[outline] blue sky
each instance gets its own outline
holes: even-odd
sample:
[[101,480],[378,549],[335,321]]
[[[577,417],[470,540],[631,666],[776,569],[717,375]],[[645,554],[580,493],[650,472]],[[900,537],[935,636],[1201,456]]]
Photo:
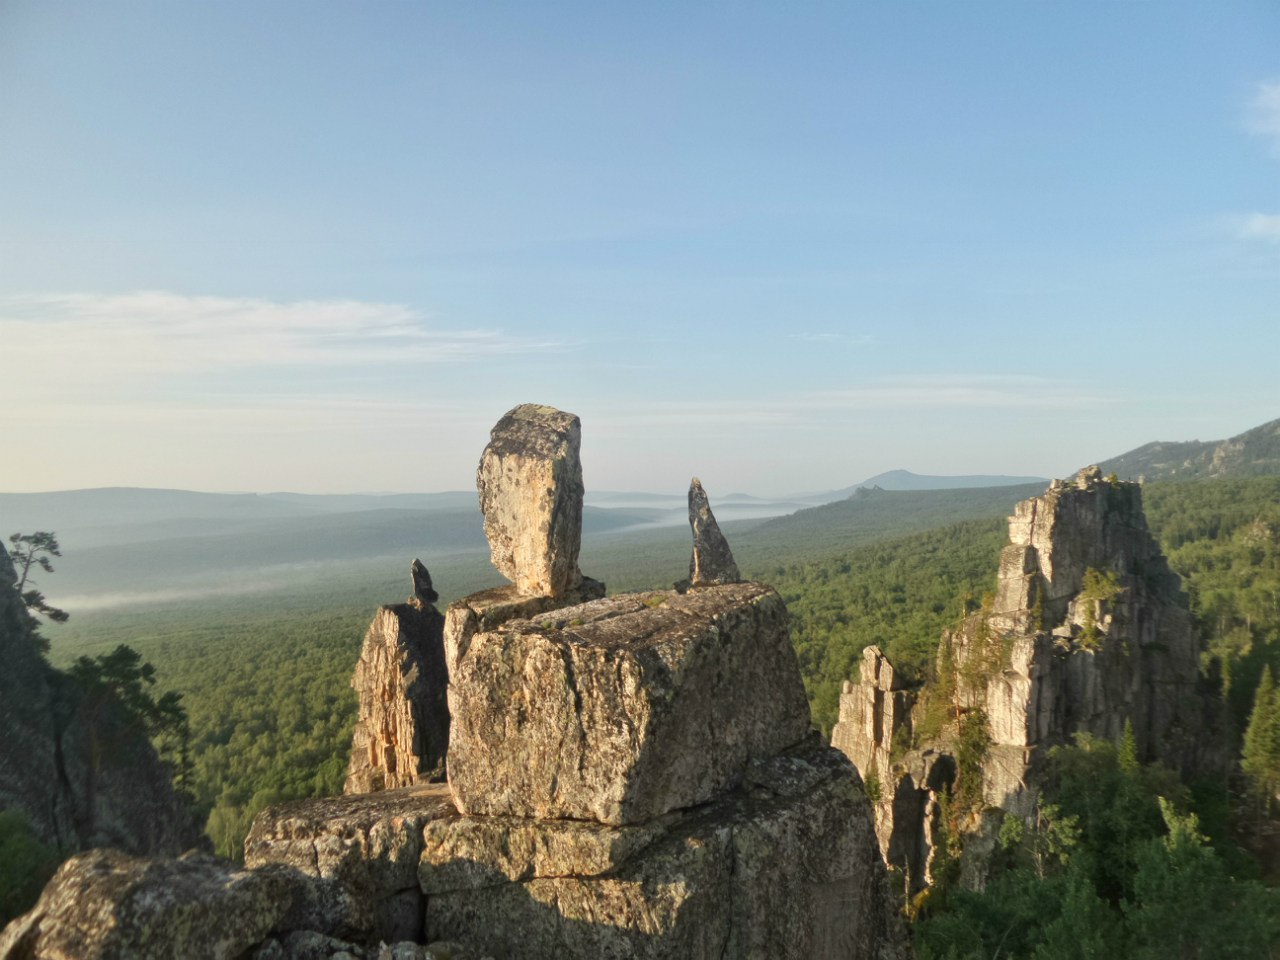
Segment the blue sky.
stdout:
[[0,424],[13,455],[0,460],[0,490],[136,485],[221,490],[424,490],[468,487],[489,425],[516,402],[548,402],[582,415],[587,485],[600,489],[682,490],[696,472],[712,491],[792,492],[839,487],[886,469],[1059,475],[1152,439],[1221,438],[1280,415],[1280,7],[1272,2],[705,4],[192,3],[0,2],[0,344],[7,389]]

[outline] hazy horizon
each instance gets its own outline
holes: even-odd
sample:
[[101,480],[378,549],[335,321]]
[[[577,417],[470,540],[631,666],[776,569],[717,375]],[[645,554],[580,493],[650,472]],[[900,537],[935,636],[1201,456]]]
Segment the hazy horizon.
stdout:
[[712,491],[773,497],[841,488],[883,472],[1060,476],[1154,440],[1224,439],[1280,415],[1274,368],[1280,352],[1280,7],[1265,2],[1059,5],[1000,2],[724,7],[338,5],[293,2],[70,4],[9,0],[0,18],[0,341],[6,376],[0,492],[114,487],[313,493],[468,490],[490,426],[516,403],[545,402],[581,416],[587,489],[682,492],[696,473]]

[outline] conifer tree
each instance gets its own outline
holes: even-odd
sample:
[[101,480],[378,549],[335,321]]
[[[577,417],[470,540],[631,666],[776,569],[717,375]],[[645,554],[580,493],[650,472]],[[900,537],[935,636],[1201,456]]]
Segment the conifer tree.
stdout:
[[1265,812],[1269,812],[1280,784],[1280,702],[1269,665],[1264,670],[1255,695],[1254,705],[1245,734],[1241,760],[1241,767],[1249,780],[1251,791]]

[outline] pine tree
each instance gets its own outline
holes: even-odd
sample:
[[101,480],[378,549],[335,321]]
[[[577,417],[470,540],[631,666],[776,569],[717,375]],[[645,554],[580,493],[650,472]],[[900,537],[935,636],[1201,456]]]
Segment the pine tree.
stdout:
[[1254,705],[1245,734],[1240,765],[1250,782],[1251,791],[1264,811],[1269,811],[1280,784],[1280,702],[1269,665],[1264,670],[1255,695]]

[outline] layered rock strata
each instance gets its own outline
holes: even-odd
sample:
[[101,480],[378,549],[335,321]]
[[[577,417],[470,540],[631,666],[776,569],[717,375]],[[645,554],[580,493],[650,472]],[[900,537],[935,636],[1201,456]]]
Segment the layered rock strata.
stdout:
[[[985,804],[1025,817],[1034,809],[1036,776],[1050,746],[1068,743],[1077,732],[1117,741],[1131,727],[1142,759],[1158,759],[1183,770],[1205,769],[1221,761],[1211,706],[1200,687],[1199,654],[1179,583],[1146,526],[1138,484],[1106,480],[1092,467],[1070,481],[1055,481],[1044,495],[1019,503],[1009,522],[1010,538],[1000,557],[997,589],[990,605],[944,635],[936,663],[937,680],[918,694],[901,689],[879,649],[865,650],[858,683],[846,683],[832,740],[865,775],[881,782],[876,829],[886,860],[906,871],[917,886],[927,882],[939,801],[958,775],[952,743],[960,717],[980,717],[990,741],[982,761],[982,796]],[[950,719],[930,738],[920,736],[926,713]]]

